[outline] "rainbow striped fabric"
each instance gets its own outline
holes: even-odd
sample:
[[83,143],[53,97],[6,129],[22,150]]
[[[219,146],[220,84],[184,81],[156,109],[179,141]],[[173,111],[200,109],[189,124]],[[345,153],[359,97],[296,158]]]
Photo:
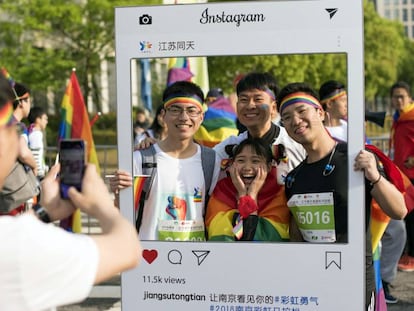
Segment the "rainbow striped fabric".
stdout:
[[207,110],[204,115],[204,119],[199,129],[194,136],[195,140],[204,145],[209,147],[213,147],[225,139],[232,135],[237,136],[238,134],[238,130],[236,124],[236,114],[227,98],[223,97],[219,97],[216,101],[209,105]]
[[2,75],[8,80],[11,87],[14,88],[15,84],[15,82],[11,76],[10,74],[5,67],[2,67],[1,70]]
[[[98,172],[100,172],[99,163],[93,139],[89,118],[80,87],[76,75],[75,71],[73,71],[69,81],[62,101],[61,114],[61,121],[59,129],[59,139],[65,139],[76,138],[85,140],[87,149],[86,151],[88,162],[95,164]],[[81,216],[78,209],[72,216],[66,219],[62,220],[60,224],[64,229],[78,233],[81,232]]]
[[191,81],[191,80],[194,75],[191,71],[190,68],[190,63],[188,59],[188,58],[183,57],[180,57],[176,58],[171,58],[169,62],[168,67],[167,86],[168,86],[178,81]]
[[[382,210],[373,199],[371,206],[371,223],[370,227],[372,238],[372,245],[376,286],[376,311],[385,311],[387,310],[380,272],[379,242],[388,224],[390,219]],[[365,144],[366,149],[372,151],[378,158],[390,182],[394,184],[397,189],[403,194],[408,212],[411,212],[414,206],[414,187],[407,176],[392,162],[393,161],[374,145]]]
[[139,204],[141,197],[142,192],[146,179],[150,176],[148,175],[141,175],[137,176],[134,176],[134,185],[133,183],[134,189],[134,209],[135,213],[138,212]]

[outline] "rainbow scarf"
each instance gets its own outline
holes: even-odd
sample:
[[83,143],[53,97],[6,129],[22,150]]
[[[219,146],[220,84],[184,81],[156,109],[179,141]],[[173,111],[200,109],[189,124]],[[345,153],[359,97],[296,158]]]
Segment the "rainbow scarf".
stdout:
[[[290,217],[290,212],[287,206],[283,186],[277,184],[276,171],[274,167],[268,174],[264,184],[257,197],[258,214],[259,218],[254,240],[257,241],[287,241],[289,237],[288,228]],[[206,225],[210,240],[231,241],[235,241],[234,236],[237,236],[241,231],[240,224],[234,228],[233,222],[233,218],[238,211],[237,206],[236,190],[229,176],[220,180],[217,184],[209,201],[206,216]]]

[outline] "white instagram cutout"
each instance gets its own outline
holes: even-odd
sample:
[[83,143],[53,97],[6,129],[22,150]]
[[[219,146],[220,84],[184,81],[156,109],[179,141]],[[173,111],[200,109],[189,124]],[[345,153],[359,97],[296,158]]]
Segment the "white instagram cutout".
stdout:
[[[365,293],[364,185],[362,175],[353,172],[353,159],[364,144],[364,85],[363,62],[363,21],[362,4],[360,0],[310,0],[306,1],[254,1],[198,4],[115,8],[116,44],[118,136],[119,167],[132,172],[132,135],[131,106],[133,83],[131,75],[131,59],[178,57],[182,56],[259,55],[327,53],[343,53],[347,63],[348,110],[349,129],[348,154],[348,204],[353,207],[348,209],[349,231],[347,244],[266,243],[171,242],[143,241],[144,257],[140,266],[133,270],[122,274],[122,310],[134,310],[192,310],[221,311],[240,310],[295,310],[300,311],[363,310]],[[120,192],[121,213],[134,222],[132,187]],[[194,49],[175,51],[161,50],[161,42],[194,41]],[[148,23],[140,24],[139,19],[143,16]]]

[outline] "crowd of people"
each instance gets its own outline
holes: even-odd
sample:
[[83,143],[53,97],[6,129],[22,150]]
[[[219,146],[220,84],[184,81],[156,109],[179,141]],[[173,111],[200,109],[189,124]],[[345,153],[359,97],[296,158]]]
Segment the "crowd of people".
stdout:
[[[59,163],[52,167],[46,176],[41,161],[36,161],[28,145],[28,138],[40,143],[37,131],[43,129],[47,123],[47,118],[43,112],[36,113],[36,108],[30,118],[33,122],[33,138],[21,121],[29,115],[31,103],[30,92],[28,88],[18,82],[13,88],[4,76],[0,74],[0,190],[2,190],[9,173],[16,161],[22,161],[42,180],[40,201],[31,208],[15,216],[3,214],[0,218],[0,230],[3,240],[0,244],[0,289],[1,293],[0,310],[47,310],[62,305],[75,303],[86,298],[94,285],[122,272],[135,267],[139,262],[141,255],[140,245],[135,228],[128,220],[123,217],[114,205],[112,197],[93,164],[86,165],[81,192],[72,187],[68,190],[69,200],[63,200],[60,196],[59,174],[60,168]],[[67,217],[73,213],[76,208],[97,219],[102,230],[102,234],[93,236],[68,233],[52,223]],[[34,149],[42,148],[38,144]]]
[[[59,196],[59,163],[48,170],[42,160],[43,138],[41,134],[47,124],[47,114],[40,108],[30,110],[30,90],[20,83],[12,89],[3,76],[0,97],[4,117],[11,110],[10,118],[0,118],[0,138],[14,132],[6,139],[0,139],[0,156],[4,158],[0,187],[9,168],[17,158],[33,170],[41,183],[42,189],[38,205],[18,217],[5,216],[0,218],[0,230],[12,230],[24,225],[20,239],[34,245],[21,251],[12,241],[3,247],[5,251],[47,265],[51,260],[60,261],[58,256],[68,256],[62,261],[62,266],[71,260],[81,268],[75,273],[62,277],[66,282],[76,278],[77,289],[64,297],[55,294],[56,289],[49,289],[46,284],[38,289],[50,292],[42,301],[34,299],[37,289],[28,294],[7,288],[10,298],[0,302],[0,306],[11,306],[17,303],[31,305],[36,309],[67,303],[85,296],[92,285],[114,274],[136,266],[140,256],[139,240],[191,241],[247,241],[323,243],[347,243],[350,224],[348,213],[347,91],[344,84],[332,80],[322,84],[318,92],[305,83],[290,83],[280,89],[274,77],[270,73],[251,72],[239,78],[235,87],[237,99],[234,106],[237,119],[245,130],[236,135],[231,135],[211,148],[201,144],[194,138],[204,119],[206,105],[223,96],[221,89],[213,89],[206,98],[201,88],[192,82],[178,81],[166,87],[152,124],[138,111],[134,127],[135,133],[132,174],[120,168],[110,180],[110,189],[116,195],[114,201],[92,165],[87,165],[81,193],[74,188],[69,191],[70,200],[61,200]],[[366,310],[375,310],[376,299],[370,226],[372,201],[376,202],[384,213],[391,218],[383,237],[384,268],[381,273],[387,301],[391,303],[396,300],[389,291],[389,284],[394,280],[397,267],[404,271],[414,271],[413,220],[410,206],[406,206],[404,195],[394,184],[375,150],[367,147],[360,150],[353,161],[353,170],[363,174],[365,183],[365,214]],[[391,97],[395,111],[391,138],[392,156],[396,165],[410,180],[414,178],[414,142],[411,134],[414,109],[408,85],[400,82],[391,87]],[[42,224],[66,217],[76,207],[97,218],[104,234],[94,237],[82,236],[76,239],[71,235],[53,226]],[[119,190],[133,186],[133,176],[147,175],[134,225],[119,214]],[[317,212],[330,218],[329,226],[320,227],[316,222],[305,223],[298,215],[314,210],[314,206],[301,199],[304,194],[322,202]],[[79,249],[89,248],[85,255],[74,258],[61,251],[46,250],[31,256],[35,248],[60,244],[59,238]],[[6,262],[3,258],[4,277],[12,278],[16,262]],[[16,131],[16,125],[29,116],[30,124],[29,129],[19,125],[20,131]],[[57,278],[54,272],[47,276],[38,274],[30,277],[44,280]],[[37,230],[35,245],[31,230]],[[0,288],[6,288],[1,281]]]

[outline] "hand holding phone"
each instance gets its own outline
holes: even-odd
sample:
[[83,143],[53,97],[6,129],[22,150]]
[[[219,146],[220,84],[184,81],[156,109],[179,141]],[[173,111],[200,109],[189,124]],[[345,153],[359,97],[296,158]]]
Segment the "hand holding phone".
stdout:
[[59,148],[59,161],[61,165],[60,174],[60,194],[63,199],[68,199],[68,190],[71,186],[75,187],[79,191],[81,191],[82,182],[85,168],[86,156],[85,152],[86,142],[80,139],[65,139],[60,141]]

